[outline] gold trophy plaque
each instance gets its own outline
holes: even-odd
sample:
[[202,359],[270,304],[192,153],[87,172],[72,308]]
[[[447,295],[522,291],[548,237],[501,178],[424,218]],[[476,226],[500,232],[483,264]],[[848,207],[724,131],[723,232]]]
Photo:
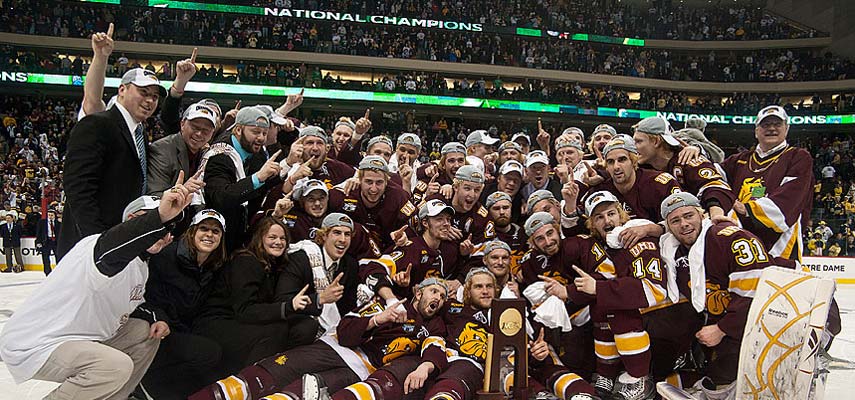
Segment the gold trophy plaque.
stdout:
[[483,386],[482,390],[477,393],[477,400],[500,400],[504,399],[502,376],[499,376],[501,358],[501,353],[504,348],[509,347],[515,351],[514,364],[514,376],[513,399],[528,399],[529,395],[528,378],[528,363],[527,342],[524,317],[526,304],[525,300],[519,299],[493,299],[491,310],[491,332],[488,337],[488,345]]

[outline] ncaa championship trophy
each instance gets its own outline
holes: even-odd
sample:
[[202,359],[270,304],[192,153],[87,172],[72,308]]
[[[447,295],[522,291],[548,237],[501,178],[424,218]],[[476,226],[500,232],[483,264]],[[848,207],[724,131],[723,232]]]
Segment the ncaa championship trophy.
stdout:
[[494,299],[492,305],[491,332],[488,336],[488,345],[484,376],[484,385],[482,390],[477,393],[477,400],[504,400],[503,383],[503,377],[500,373],[500,367],[503,359],[501,355],[503,350],[508,347],[515,351],[513,372],[515,379],[512,395],[513,399],[525,399],[529,398],[528,375],[528,352],[525,324],[525,300],[519,299]]

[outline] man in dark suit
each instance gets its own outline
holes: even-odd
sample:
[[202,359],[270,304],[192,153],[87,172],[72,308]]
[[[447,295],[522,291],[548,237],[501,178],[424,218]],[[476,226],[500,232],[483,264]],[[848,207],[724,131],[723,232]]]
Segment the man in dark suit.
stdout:
[[[5,224],[0,225],[0,238],[2,238],[2,244],[5,255],[6,263],[6,269],[1,272],[14,272],[18,273],[23,271],[24,264],[21,251],[21,244],[22,228],[20,223],[17,219],[16,214],[10,213],[5,216]],[[13,253],[18,264],[13,264]]]
[[176,181],[180,171],[184,171],[184,177],[193,176],[198,170],[205,148],[210,142],[217,123],[216,112],[206,105],[201,103],[196,103],[189,106],[185,111],[184,116],[180,123],[180,131],[152,143],[148,149],[148,175],[147,190],[150,195],[161,195],[163,191],[172,187]]
[[76,124],[69,135],[64,173],[64,183],[66,199],[63,215],[64,222],[57,246],[57,257],[61,258],[83,237],[103,232],[121,222],[123,208],[133,200],[146,192],[147,163],[146,156],[147,137],[143,131],[144,122],[157,110],[159,98],[165,95],[166,91],[152,72],[138,68],[128,71],[122,78],[115,106],[106,111],[89,115]]
[[252,155],[261,151],[265,143],[270,122],[265,112],[255,107],[245,107],[238,112],[230,134],[224,136],[208,150],[203,159],[208,159],[204,174],[205,187],[204,192],[206,205],[222,213],[227,223],[224,236],[227,250],[234,250],[242,245],[248,226],[248,215],[256,210],[247,210],[247,202],[264,197],[270,188],[282,182],[280,175],[280,166],[276,159],[281,152],[274,153],[257,172],[247,175],[246,164]]
[[36,242],[36,246],[41,252],[43,263],[44,272],[46,276],[50,274],[51,270],[51,263],[50,256],[52,252],[56,256],[56,249],[58,233],[61,228],[61,222],[56,220],[56,210],[50,209],[47,213],[47,218],[39,221],[37,227]]

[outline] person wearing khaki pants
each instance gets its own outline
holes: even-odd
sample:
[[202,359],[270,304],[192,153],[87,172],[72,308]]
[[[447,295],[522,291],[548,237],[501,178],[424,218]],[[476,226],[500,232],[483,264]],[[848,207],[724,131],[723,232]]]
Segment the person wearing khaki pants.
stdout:
[[60,386],[48,395],[47,399],[93,400],[98,399],[126,399],[140,381],[155,356],[161,340],[170,334],[169,325],[138,309],[143,302],[148,274],[148,255],[157,253],[171,241],[171,232],[182,211],[190,202],[201,181],[192,178],[185,186],[181,176],[179,182],[160,199],[145,195],[131,202],[124,210],[123,222],[104,232],[83,238],[60,261],[56,268],[6,322],[0,335],[0,356],[16,383],[37,379],[60,382]]
[[48,395],[45,399],[95,399],[107,393],[112,393],[107,399],[126,399],[140,381],[154,358],[160,343],[159,338],[151,338],[148,322],[135,318],[129,318],[113,337],[103,342],[81,341],[67,341],[54,350],[44,365],[32,379],[44,380],[63,383],[56,390]]

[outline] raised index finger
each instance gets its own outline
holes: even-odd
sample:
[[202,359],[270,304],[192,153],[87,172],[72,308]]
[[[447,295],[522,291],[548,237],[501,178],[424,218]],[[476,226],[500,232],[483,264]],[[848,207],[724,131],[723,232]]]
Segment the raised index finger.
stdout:
[[198,48],[194,47],[190,58],[190,62],[195,64],[198,51]]
[[184,180],[184,171],[180,169],[176,183],[176,186],[179,185],[183,184]]
[[370,108],[367,108],[365,114],[364,113],[364,118],[369,119],[370,117]]
[[590,277],[590,275],[585,272],[578,267],[574,265],[571,267],[582,277]]
[[537,341],[541,342],[542,341],[544,340],[544,329],[541,327]]
[[108,27],[107,34],[108,37],[111,38],[112,38],[114,31],[114,24],[112,23],[110,23]]
[[331,284],[331,285],[335,285],[339,284],[340,281],[344,274],[343,272],[340,272],[336,277],[332,283]]
[[277,161],[275,160],[278,158],[282,151],[281,149],[279,150],[277,150],[274,154],[270,156],[269,160]]
[[405,271],[406,276],[407,275],[410,275],[412,266],[412,263],[409,263]]
[[309,284],[306,284],[300,292],[296,295],[297,297],[304,296],[309,287]]
[[538,278],[547,282],[557,282],[556,280],[550,277],[543,275],[538,275]]
[[543,130],[542,126],[542,122],[541,118],[538,118],[538,130],[539,132]]

